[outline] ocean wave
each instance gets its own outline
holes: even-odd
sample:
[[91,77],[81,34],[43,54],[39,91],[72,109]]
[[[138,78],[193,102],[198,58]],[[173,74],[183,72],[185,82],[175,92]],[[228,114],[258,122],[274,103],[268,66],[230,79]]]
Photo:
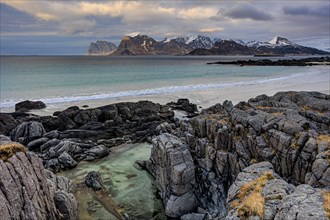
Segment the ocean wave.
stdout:
[[[157,95],[175,93],[181,92],[198,91],[226,88],[246,86],[262,84],[269,83],[276,81],[280,81],[299,76],[301,77],[302,75],[301,73],[298,73],[287,76],[272,78],[253,80],[236,82],[207,84],[188,85],[180,86],[170,86],[166,87],[154,88],[139,90],[133,90],[103,93],[88,95],[67,96],[63,97],[52,97],[36,99],[34,100],[40,100],[47,104],[54,104],[74,102],[93,100],[110,99],[122,98],[129,97],[136,97],[152,95]],[[5,100],[1,102],[1,108],[9,108],[15,106],[16,102],[24,101],[22,100]]]

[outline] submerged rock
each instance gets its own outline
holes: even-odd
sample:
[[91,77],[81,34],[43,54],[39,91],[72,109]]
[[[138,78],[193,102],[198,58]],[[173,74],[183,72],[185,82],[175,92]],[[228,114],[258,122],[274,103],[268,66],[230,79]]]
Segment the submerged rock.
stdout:
[[101,190],[103,187],[102,181],[100,177],[98,172],[94,171],[92,171],[88,173],[85,179],[85,182],[86,186],[91,188],[95,190]]
[[25,100],[27,101],[20,102],[16,104],[15,105],[15,111],[18,112],[25,112],[36,109],[41,109],[46,108],[45,102],[44,104],[42,101],[35,101]]

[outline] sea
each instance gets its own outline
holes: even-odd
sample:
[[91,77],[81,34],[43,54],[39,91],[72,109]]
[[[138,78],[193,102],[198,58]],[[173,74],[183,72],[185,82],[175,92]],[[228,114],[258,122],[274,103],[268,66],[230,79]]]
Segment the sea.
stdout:
[[[258,59],[264,58],[248,56],[125,56],[121,57],[107,56],[1,56],[0,83],[0,112],[13,111],[15,103],[25,100],[40,100],[52,107],[70,105],[70,103],[97,101],[111,103],[131,98],[137,99],[152,96],[164,97],[176,94],[184,93],[188,96],[197,92],[221,89],[234,89],[233,91],[239,92],[239,88],[252,85],[256,87],[269,83],[275,84],[281,81],[300,80],[307,76],[314,80],[316,75],[320,81],[329,80],[329,67],[308,67],[254,66],[214,65],[208,65],[207,62]],[[317,89],[328,92],[329,88],[317,88]],[[289,59],[296,57],[283,57]],[[275,57],[271,59],[280,59]]]

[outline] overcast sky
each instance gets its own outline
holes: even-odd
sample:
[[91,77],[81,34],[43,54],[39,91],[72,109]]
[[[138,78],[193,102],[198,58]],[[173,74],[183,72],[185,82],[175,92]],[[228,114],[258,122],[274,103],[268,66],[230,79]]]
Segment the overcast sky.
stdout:
[[145,34],[157,40],[161,40],[166,37],[204,34],[212,38],[233,39],[268,41],[275,36],[285,37],[294,42],[307,46],[316,47],[323,50],[330,47],[330,7],[330,0],[248,0],[244,1],[226,0],[181,1],[177,0],[157,1],[123,1],[69,0],[0,0],[1,13],[1,54],[24,55],[60,54],[67,55],[85,54],[91,41],[102,40],[112,41],[118,45],[122,36],[133,33],[140,33]]

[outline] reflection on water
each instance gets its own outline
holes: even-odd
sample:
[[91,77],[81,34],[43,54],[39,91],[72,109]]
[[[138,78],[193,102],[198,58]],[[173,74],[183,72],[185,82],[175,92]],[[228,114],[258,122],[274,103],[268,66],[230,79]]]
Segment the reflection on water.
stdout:
[[78,202],[78,219],[84,220],[91,219],[117,219],[112,214],[107,211],[101,203],[93,199],[93,195],[89,192],[84,184],[84,179],[90,171],[96,171],[100,173],[104,185],[110,196],[118,206],[122,208],[124,212],[128,214],[131,219],[166,219],[162,205],[161,200],[156,197],[156,189],[152,177],[145,171],[138,169],[134,162],[137,160],[145,160],[149,158],[151,149],[151,145],[145,144],[131,144],[129,145],[122,145],[118,147],[112,148],[109,156],[98,161],[94,162],[81,162],[76,168],[59,174],[67,177],[75,183],[74,193]]

